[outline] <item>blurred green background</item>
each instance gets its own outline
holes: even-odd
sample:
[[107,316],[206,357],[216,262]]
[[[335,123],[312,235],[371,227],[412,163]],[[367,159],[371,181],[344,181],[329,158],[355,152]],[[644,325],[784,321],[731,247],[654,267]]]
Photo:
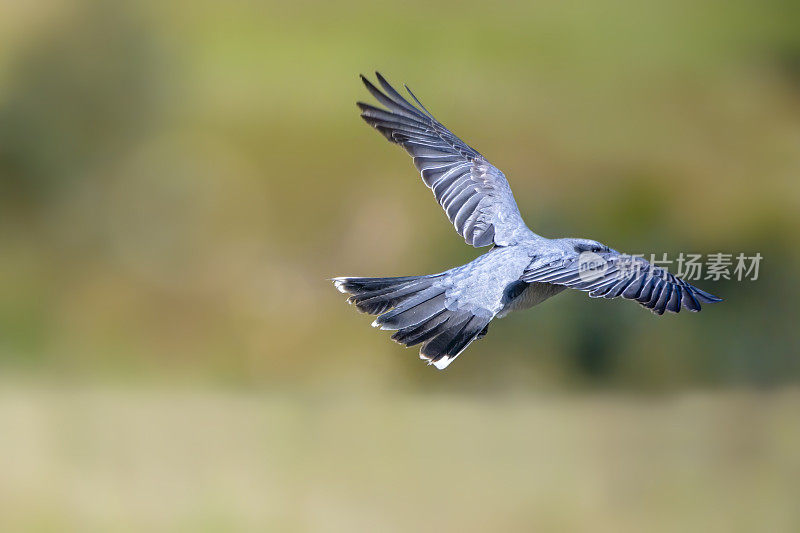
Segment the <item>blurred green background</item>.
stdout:
[[[678,2],[394,2],[84,2],[0,2],[0,471],[0,529],[43,531],[800,531],[800,388],[799,282],[800,155],[800,3],[778,1]],[[506,172],[527,223],[543,236],[586,236],[631,253],[762,253],[759,280],[696,283],[726,300],[699,313],[658,318],[627,301],[590,301],[583,293],[568,293],[499,322],[443,373],[427,367],[345,304],[326,279],[336,275],[382,276],[433,273],[467,262],[483,252],[465,246],[421,182],[408,157],[361,122],[353,101],[369,99],[356,74],[375,70],[410,86],[437,118]]]

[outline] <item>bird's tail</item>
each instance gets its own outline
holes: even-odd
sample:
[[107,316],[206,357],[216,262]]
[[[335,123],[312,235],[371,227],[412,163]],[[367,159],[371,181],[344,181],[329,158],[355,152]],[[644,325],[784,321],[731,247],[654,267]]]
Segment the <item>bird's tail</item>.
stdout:
[[372,325],[385,330],[397,330],[391,337],[397,342],[407,346],[412,346],[423,343],[419,356],[442,370],[477,337],[485,335],[491,316],[480,317],[467,310],[452,310],[447,308],[447,273],[425,276],[377,278],[339,277],[332,280],[339,291],[350,295],[348,302],[355,305],[360,311],[378,316]]

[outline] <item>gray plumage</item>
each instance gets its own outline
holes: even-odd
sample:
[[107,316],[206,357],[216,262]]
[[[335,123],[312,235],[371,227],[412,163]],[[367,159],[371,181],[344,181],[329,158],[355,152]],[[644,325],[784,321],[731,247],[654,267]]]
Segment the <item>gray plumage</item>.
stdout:
[[660,316],[666,311],[677,313],[683,308],[697,313],[703,304],[722,301],[639,257],[625,255],[593,240],[572,238],[548,239],[534,233],[524,224],[506,177],[479,153],[458,138],[434,118],[406,86],[417,107],[404,98],[379,74],[375,74],[383,92],[362,76],[366,88],[385,109],[358,102],[362,118],[392,142],[401,145],[413,158],[414,164],[459,234],[474,247],[493,246],[489,251],[468,264],[435,275],[387,278],[338,277],[333,279],[335,286],[361,311],[378,316],[372,326],[396,331],[391,338],[407,346],[421,344],[420,357],[442,370],[473,341],[486,335],[490,320],[536,305],[568,288],[586,291],[592,297],[632,299]]

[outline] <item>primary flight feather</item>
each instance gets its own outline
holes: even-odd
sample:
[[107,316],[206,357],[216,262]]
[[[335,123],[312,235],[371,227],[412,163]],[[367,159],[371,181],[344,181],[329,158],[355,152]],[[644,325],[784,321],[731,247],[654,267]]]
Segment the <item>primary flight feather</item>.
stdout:
[[407,100],[376,71],[379,88],[361,75],[362,82],[383,108],[358,102],[362,118],[392,142],[400,145],[410,154],[417,169],[459,234],[471,245],[477,247],[494,245],[489,251],[468,264],[435,275],[382,278],[339,277],[333,279],[336,288],[349,295],[348,301],[364,312],[378,316],[372,325],[394,331],[392,339],[407,346],[421,344],[420,357],[439,369],[444,369],[472,342],[486,335],[490,321],[516,310],[527,309],[568,288],[586,291],[593,297],[630,299],[660,315],[666,311],[677,313],[683,308],[699,312],[702,303],[713,303],[721,300],[639,257],[625,255],[593,240],[573,238],[549,239],[532,232],[524,222],[504,174],[435,119],[406,86],[415,106]]

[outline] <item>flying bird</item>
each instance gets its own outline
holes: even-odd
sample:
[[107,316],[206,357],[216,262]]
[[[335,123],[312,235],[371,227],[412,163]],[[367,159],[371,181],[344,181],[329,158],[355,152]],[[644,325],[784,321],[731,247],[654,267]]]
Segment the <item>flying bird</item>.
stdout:
[[485,158],[438,122],[405,85],[413,105],[376,72],[379,89],[362,75],[363,84],[383,108],[358,101],[362,118],[390,141],[403,147],[413,158],[413,163],[460,235],[473,247],[493,246],[490,250],[469,263],[437,274],[401,277],[339,277],[331,279],[338,290],[349,295],[347,301],[363,312],[378,316],[372,326],[395,331],[391,339],[406,346],[421,345],[420,358],[439,369],[444,369],[475,340],[484,337],[492,320],[537,305],[568,288],[585,291],[592,297],[631,299],[661,316],[665,311],[677,313],[683,308],[697,313],[703,304],[722,301],[638,256],[625,255],[596,241],[582,238],[545,238],[531,231],[523,220],[505,175]]

